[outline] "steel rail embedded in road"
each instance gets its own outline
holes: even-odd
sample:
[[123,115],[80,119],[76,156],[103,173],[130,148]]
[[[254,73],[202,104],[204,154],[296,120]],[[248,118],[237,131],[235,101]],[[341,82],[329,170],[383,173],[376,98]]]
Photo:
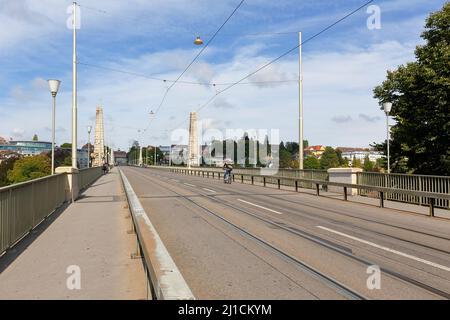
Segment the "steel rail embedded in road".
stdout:
[[[200,204],[199,204],[188,197],[181,194],[157,182],[153,181],[152,182],[184,199],[219,219],[241,233],[263,245],[263,246],[289,260],[296,264],[299,268],[309,274],[348,299],[357,300],[366,300],[367,298],[361,294],[343,284],[335,279],[326,275],[310,265],[302,261],[271,244],[234,223]],[[146,176],[140,176],[143,178],[149,180]]]
[[[279,223],[273,220],[262,217],[246,210],[228,203],[213,196],[202,194],[201,195],[205,198],[209,199],[226,206],[234,209],[251,216],[259,220],[279,228],[313,242],[352,259],[353,260],[368,266],[373,265],[374,263],[364,258],[355,256],[352,251],[347,248],[339,246],[321,238],[300,230],[292,226],[291,227],[285,224],[285,222]],[[400,280],[408,283],[446,299],[450,299],[450,294],[419,281],[387,268],[381,267],[380,270],[385,273],[390,275]],[[210,210],[196,203],[196,202],[171,190],[173,192],[179,195],[189,201],[206,210]],[[154,183],[164,187],[159,183],[153,181]],[[219,217],[219,218],[227,220],[225,218]]]

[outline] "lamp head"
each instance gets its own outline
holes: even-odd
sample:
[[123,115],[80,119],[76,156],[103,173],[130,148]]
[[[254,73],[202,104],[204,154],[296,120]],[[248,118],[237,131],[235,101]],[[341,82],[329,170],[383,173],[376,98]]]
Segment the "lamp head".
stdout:
[[58,92],[60,85],[61,81],[59,80],[52,79],[48,80],[50,91],[53,97],[55,97]]
[[93,126],[89,126],[87,127],[88,129],[88,133],[91,133],[92,127]]
[[388,116],[391,111],[392,107],[392,103],[390,102],[387,102],[383,103],[383,108],[386,114],[387,114]]
[[194,42],[195,45],[203,45],[204,42],[203,41],[200,37],[201,36],[197,36],[197,37]]

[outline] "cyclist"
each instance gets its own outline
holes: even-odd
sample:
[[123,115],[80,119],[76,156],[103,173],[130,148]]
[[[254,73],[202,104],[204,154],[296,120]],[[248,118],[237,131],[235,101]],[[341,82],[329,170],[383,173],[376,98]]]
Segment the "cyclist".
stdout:
[[231,173],[233,169],[231,163],[225,162],[223,167],[224,171],[224,182],[227,183],[231,183]]

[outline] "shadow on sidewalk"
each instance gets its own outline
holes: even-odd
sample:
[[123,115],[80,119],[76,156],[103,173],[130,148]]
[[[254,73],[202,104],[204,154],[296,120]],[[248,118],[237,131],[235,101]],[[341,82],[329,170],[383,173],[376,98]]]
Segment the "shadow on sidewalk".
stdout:
[[15,245],[6,251],[7,252],[0,257],[0,274],[5,270],[41,235],[65,210],[69,207],[70,203],[65,203],[49,216],[45,219],[37,226],[26,235],[18,241]]

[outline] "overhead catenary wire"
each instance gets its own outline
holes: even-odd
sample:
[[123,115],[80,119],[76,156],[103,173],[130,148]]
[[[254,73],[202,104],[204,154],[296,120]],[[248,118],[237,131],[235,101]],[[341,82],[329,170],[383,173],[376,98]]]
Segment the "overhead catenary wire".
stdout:
[[[311,41],[329,30],[340,23],[361,10],[374,1],[375,0],[371,0],[366,2],[362,5],[347,14],[338,20],[329,25],[305,40],[301,43],[290,49],[279,56],[260,67],[254,71],[248,74],[242,78],[223,89],[217,92],[195,111],[198,112],[210,105],[214,101],[216,97],[234,87],[264,69],[288,55],[295,51],[300,47]],[[188,120],[185,120],[177,126],[172,129],[173,130],[184,124]]]
[[[152,80],[167,83],[172,83],[176,81],[174,80],[155,77],[151,75],[147,75],[130,71],[107,67],[97,65],[78,61],[77,63],[80,65],[106,70],[119,73],[126,74],[138,77],[140,77]],[[205,82],[187,81],[179,80],[178,83],[187,85],[210,86],[214,87],[217,86],[228,86],[234,82],[223,82],[225,83],[217,82]],[[251,81],[239,83],[242,85],[261,84],[271,84],[282,83],[297,82],[297,79],[288,79],[284,80],[278,80],[256,81]]]
[[160,103],[156,109],[153,113],[154,117],[151,120],[146,129],[143,130],[142,134],[146,132],[150,126],[152,122],[156,117],[159,111],[162,107],[166,99],[169,92],[183,76],[195,62],[206,49],[228,22],[232,18],[246,0],[241,0],[231,13],[214,34],[203,47],[193,59],[176,79],[171,84],[166,90],[162,98]]
[[78,7],[87,9],[93,11],[109,15],[107,11],[92,7],[86,6],[82,4],[77,3],[77,5]]
[[241,0],[237,6],[236,6],[232,12],[222,24],[208,41],[202,48],[198,53],[181,73],[175,80],[167,89],[161,101],[161,102],[155,111],[155,115],[158,113],[162,106],[166,98],[168,93],[183,76],[195,62],[206,49],[209,45],[216,37],[218,34],[223,28],[239,9],[241,7],[245,0]]

